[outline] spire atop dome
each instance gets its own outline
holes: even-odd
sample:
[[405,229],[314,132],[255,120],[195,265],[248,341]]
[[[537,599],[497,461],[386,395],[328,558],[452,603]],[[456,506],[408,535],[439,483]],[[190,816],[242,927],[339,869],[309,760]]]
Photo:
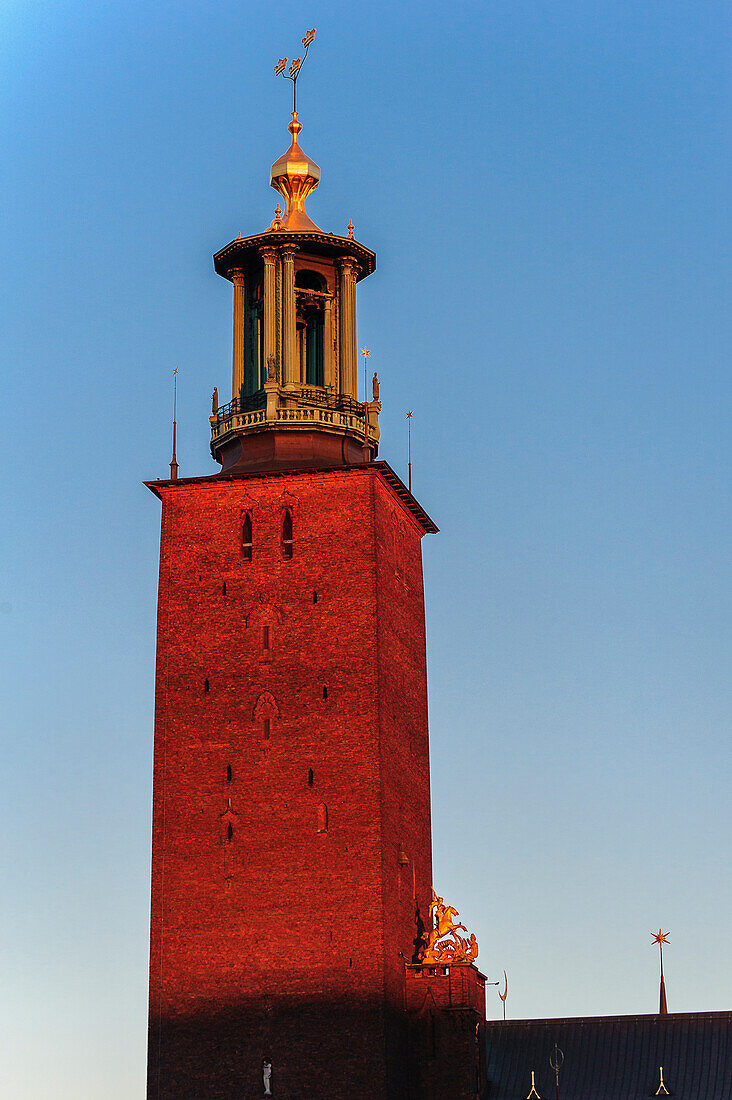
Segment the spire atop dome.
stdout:
[[291,146],[272,166],[270,180],[271,186],[278,190],[285,201],[285,214],[279,229],[294,231],[320,231],[307,214],[304,207],[305,198],[318,186],[320,178],[320,167],[305,154],[298,144],[298,134],[303,130],[297,114],[297,82],[300,72],[316,33],[314,28],[308,30],[302,40],[304,51],[302,58],[293,59],[287,72],[287,58],[280,58],[274,70],[276,76],[280,75],[293,82],[293,105],[292,118],[288,128],[292,136]]

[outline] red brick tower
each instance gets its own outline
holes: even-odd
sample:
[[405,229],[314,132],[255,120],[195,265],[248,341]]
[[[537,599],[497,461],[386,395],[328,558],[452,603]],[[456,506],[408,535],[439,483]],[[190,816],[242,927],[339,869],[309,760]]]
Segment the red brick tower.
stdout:
[[352,238],[323,233],[308,219],[302,201],[319,180],[319,169],[298,147],[299,121],[293,112],[291,147],[272,168],[272,182],[285,197],[286,209],[263,234],[234,241],[215,256],[215,270],[234,284],[233,400],[221,408],[214,393],[211,448],[222,469],[212,476],[147,483],[162,502],[155,734],[148,1100],[225,1100],[268,1095],[262,1064],[271,1063],[271,1095],[287,1098],[378,1098],[415,1096],[413,1062],[423,1040],[407,1024],[407,986],[421,978],[408,1003],[422,1012],[431,972],[444,986],[444,969],[420,968],[432,885],[424,616],[420,539],[437,528],[387,464],[378,460],[378,383],[371,402],[357,400],[355,287],[375,266],[375,255]]

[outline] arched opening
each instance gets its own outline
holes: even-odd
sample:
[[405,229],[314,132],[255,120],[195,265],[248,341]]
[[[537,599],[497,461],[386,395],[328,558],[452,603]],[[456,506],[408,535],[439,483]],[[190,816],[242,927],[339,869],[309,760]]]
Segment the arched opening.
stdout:
[[230,842],[233,838],[233,827],[231,823],[230,821],[227,827],[227,838]]
[[242,527],[242,556],[245,561],[252,561],[253,536],[253,529],[251,513],[247,512]]
[[226,778],[228,782],[231,782],[233,777],[232,765],[228,763],[226,771]]
[[327,297],[325,277],[313,271],[303,270],[297,272],[295,279],[297,311],[297,343],[300,381],[302,385],[323,387],[325,383],[324,374],[324,302]]
[[311,767],[308,772],[308,786],[312,788],[314,781],[314,772]]
[[243,401],[243,408],[247,407],[246,400],[263,387],[266,376],[266,365],[264,361],[264,304],[263,283],[261,279],[253,283],[248,283],[247,300],[247,309],[245,321],[244,372],[244,382],[241,394]]
[[293,522],[291,508],[286,508],[283,519],[282,532],[282,542],[283,556],[287,559],[293,558]]

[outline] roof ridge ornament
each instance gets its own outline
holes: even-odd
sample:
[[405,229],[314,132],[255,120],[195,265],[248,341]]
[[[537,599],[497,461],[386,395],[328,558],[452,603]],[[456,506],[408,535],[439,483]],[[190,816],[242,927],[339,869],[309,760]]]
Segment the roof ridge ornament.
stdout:
[[526,1100],[541,1100],[540,1095],[536,1089],[535,1078],[535,1071],[533,1068],[531,1071],[531,1090],[527,1096]]
[[663,1095],[671,1095],[671,1094],[665,1084],[663,1076],[663,1067],[661,1066],[659,1067],[660,1077],[660,1082],[658,1088],[655,1093],[656,1096]]
[[313,28],[308,30],[302,40],[304,51],[302,58],[293,59],[287,72],[288,58],[280,58],[274,69],[275,75],[291,80],[293,85],[293,103],[292,118],[288,126],[292,139],[290,147],[272,166],[270,180],[271,186],[278,190],[285,201],[285,212],[281,225],[275,228],[287,231],[320,231],[307,214],[304,207],[305,198],[318,186],[320,179],[320,167],[306,155],[298,144],[298,136],[302,129],[297,113],[297,81],[316,32]]

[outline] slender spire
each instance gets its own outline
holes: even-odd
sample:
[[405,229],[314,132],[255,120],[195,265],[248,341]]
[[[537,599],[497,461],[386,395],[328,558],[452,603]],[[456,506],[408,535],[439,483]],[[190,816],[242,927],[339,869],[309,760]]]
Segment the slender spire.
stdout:
[[660,956],[660,989],[659,1014],[664,1015],[668,1014],[663,967],[663,958],[662,951],[664,943],[669,943],[669,933],[663,933],[659,927],[658,933],[652,933],[652,942],[658,944]]
[[177,427],[177,379],[178,367],[176,366],[173,371],[174,389],[173,415],[172,436],[172,456],[170,464],[170,480],[177,480],[178,476],[178,465],[176,457]]

